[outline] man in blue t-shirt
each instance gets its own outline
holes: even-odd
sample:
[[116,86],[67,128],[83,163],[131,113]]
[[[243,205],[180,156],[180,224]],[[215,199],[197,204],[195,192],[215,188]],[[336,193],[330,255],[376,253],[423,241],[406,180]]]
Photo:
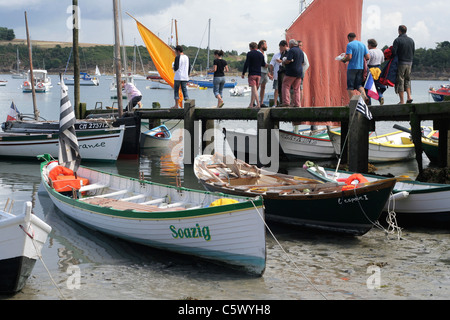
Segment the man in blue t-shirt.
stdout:
[[356,33],[349,33],[347,37],[349,42],[346,49],[346,53],[345,57],[341,61],[345,64],[348,60],[347,75],[347,89],[350,100],[354,94],[354,90],[358,90],[363,98],[367,101],[367,97],[363,86],[363,82],[364,66],[365,60],[369,60],[370,58],[369,52],[366,46],[361,42],[356,39]]

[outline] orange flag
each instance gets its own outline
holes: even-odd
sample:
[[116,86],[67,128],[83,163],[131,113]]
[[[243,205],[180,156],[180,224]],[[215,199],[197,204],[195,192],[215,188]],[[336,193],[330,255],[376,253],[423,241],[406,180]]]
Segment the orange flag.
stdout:
[[[156,67],[161,77],[173,88],[174,86],[174,77],[175,73],[172,66],[176,56],[174,49],[168,45],[152,32],[138,21],[134,18],[132,18],[136,21],[138,29],[142,39],[144,42],[152,60]],[[179,97],[180,95],[179,103],[182,107],[183,96],[180,89]]]

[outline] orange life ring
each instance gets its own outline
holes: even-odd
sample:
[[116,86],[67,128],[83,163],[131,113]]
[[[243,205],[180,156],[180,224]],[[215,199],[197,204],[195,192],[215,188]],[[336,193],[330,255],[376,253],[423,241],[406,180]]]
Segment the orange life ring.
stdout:
[[25,81],[24,84],[25,87],[27,87],[31,84],[27,81]]
[[364,176],[358,173],[354,173],[346,179],[345,183],[347,184],[345,185],[352,185],[354,181],[358,181],[358,184],[363,183],[369,182]]

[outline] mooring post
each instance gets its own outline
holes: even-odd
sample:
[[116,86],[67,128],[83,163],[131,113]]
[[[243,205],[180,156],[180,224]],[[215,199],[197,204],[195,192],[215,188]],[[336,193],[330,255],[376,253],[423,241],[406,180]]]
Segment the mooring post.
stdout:
[[[355,94],[350,101],[349,108],[350,113],[349,114],[348,143],[348,161],[349,171],[361,173],[368,173],[368,153],[369,143],[368,139],[369,125],[369,120],[362,115],[361,113],[356,111],[357,104],[360,96]],[[344,143],[341,136],[341,144]]]
[[412,142],[414,143],[415,149],[415,155],[418,166],[419,175],[423,174],[423,164],[422,155],[423,151],[421,139],[422,134],[421,129],[421,121],[418,115],[416,114],[414,109],[412,109],[410,113],[410,120],[411,130]]
[[215,120],[210,119],[208,120],[202,120],[201,124],[202,150],[210,150],[214,150],[214,144],[216,139],[220,139],[220,137],[215,138],[217,137],[215,135],[211,135],[211,136],[204,133],[216,133],[214,129],[215,129]]
[[268,108],[262,108],[257,115],[257,163],[259,167],[264,166],[269,166],[268,159],[272,159],[275,151],[278,156],[279,154],[278,150],[272,150],[272,133],[273,129],[278,128],[278,124],[274,122],[270,114],[272,109]]
[[447,167],[450,162],[450,147],[448,130],[450,129],[449,124],[447,119],[443,120],[434,120],[433,125],[434,130],[439,130],[438,154],[438,166],[443,168]]
[[184,129],[185,129],[183,138],[184,142],[184,164],[194,164],[194,159],[197,154],[198,141],[196,141],[196,137],[195,133],[196,129],[195,122],[196,124],[195,113],[195,100],[186,100],[184,104]]

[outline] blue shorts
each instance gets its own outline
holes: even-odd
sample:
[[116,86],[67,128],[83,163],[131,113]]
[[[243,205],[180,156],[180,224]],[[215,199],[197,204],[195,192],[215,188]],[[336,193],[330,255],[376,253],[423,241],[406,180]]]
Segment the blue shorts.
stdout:
[[363,76],[364,70],[362,69],[348,69],[347,72],[347,90],[357,90],[361,87],[363,86]]

